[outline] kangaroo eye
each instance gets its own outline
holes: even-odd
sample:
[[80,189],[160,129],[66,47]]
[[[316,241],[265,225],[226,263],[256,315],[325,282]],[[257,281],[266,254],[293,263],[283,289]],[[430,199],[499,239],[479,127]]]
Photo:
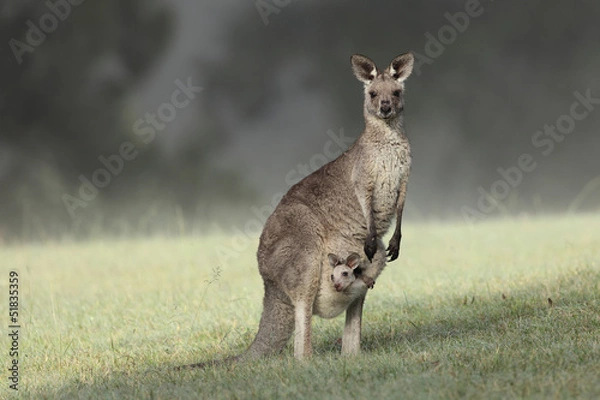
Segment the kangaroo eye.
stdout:
[[348,272],[344,272],[341,274],[345,277],[348,276]]
[[393,96],[398,97],[400,96],[400,92],[399,90],[395,90],[393,93]]
[[332,273],[331,278],[332,282],[334,280],[334,276]]
[[370,91],[369,94],[371,98],[375,98],[377,95],[378,94],[374,91]]

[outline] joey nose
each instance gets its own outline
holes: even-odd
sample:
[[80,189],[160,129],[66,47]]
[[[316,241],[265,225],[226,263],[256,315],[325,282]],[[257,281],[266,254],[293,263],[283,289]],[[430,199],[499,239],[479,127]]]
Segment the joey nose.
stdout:
[[382,104],[380,108],[380,112],[384,115],[386,115],[390,113],[391,111],[391,106],[388,104],[383,104],[383,101]]

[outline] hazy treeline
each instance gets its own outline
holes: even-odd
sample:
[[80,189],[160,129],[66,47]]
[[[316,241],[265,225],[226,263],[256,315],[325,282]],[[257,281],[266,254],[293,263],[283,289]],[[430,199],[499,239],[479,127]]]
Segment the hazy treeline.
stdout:
[[[251,206],[262,207],[290,186],[286,176],[321,153],[331,134],[356,137],[362,129],[361,90],[349,70],[349,56],[355,52],[366,54],[382,66],[403,51],[414,51],[419,64],[407,84],[406,124],[414,151],[413,173],[409,185],[407,215],[424,218],[452,217],[477,219],[524,212],[600,209],[600,134],[600,54],[598,50],[600,6],[596,1],[440,1],[436,2],[292,1],[163,2],[150,0],[64,0],[34,1],[4,0],[0,5],[0,89],[0,237],[31,239],[68,234],[77,238],[100,232],[135,233],[203,231],[211,219],[225,226],[252,217]],[[180,17],[192,10],[210,14],[213,26]],[[188,54],[174,51],[183,43],[213,35]],[[190,74],[173,73],[174,58],[190,66]],[[166,89],[144,98],[144,89],[159,82]],[[317,164],[296,174],[295,181]]]

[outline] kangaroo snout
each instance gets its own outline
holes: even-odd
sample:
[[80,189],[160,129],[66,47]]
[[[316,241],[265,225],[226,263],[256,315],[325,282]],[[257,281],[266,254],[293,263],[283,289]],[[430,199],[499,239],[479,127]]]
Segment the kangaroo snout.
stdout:
[[380,114],[384,117],[386,117],[390,115],[392,110],[391,103],[389,100],[382,100],[380,106]]

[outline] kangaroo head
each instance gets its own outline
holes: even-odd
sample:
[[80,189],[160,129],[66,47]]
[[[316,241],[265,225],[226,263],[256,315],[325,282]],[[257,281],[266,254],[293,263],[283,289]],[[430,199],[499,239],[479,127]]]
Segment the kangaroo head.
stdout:
[[336,255],[330,253],[328,256],[330,264],[333,270],[330,278],[337,292],[342,291],[355,281],[356,277],[354,271],[358,266],[360,262],[360,257],[357,253],[353,253],[345,260],[341,259]]
[[410,75],[412,71],[414,62],[414,56],[410,53],[405,53],[395,58],[388,67],[381,73],[373,61],[366,57],[358,54],[352,55],[351,60],[353,71],[358,80],[363,82],[365,90],[365,97],[364,106],[365,116],[372,116],[381,120],[391,120],[400,115],[403,110],[404,106],[403,94],[404,90],[404,82]]

